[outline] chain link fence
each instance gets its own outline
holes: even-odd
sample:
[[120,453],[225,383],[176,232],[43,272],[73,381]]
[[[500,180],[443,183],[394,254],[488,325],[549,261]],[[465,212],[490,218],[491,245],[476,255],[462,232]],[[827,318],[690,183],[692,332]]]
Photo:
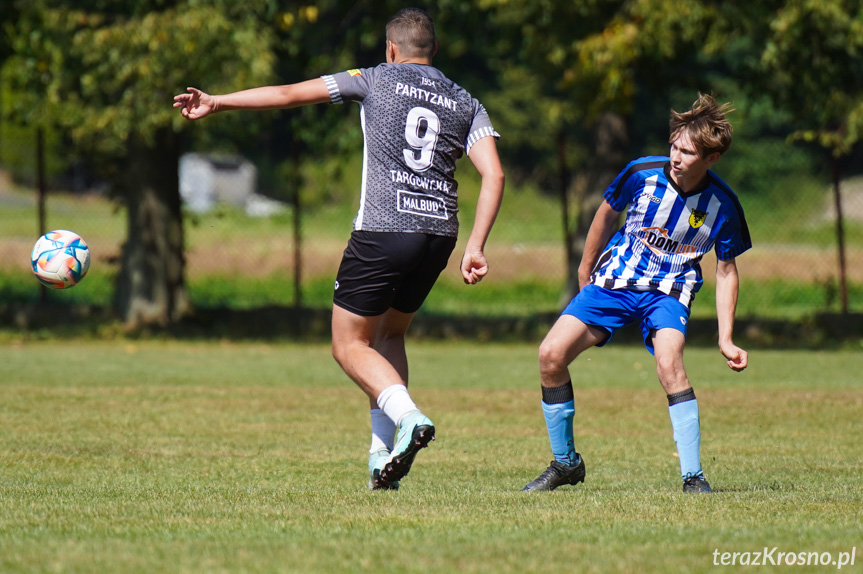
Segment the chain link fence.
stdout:
[[[227,191],[211,188],[206,196],[187,195],[185,217],[187,282],[192,303],[199,308],[247,309],[277,306],[330,307],[333,281],[358,200],[358,191],[343,194],[348,200],[311,207],[302,213],[301,244],[295,243],[293,206],[256,195],[253,176],[247,190],[239,193],[244,184],[235,179]],[[70,229],[80,234],[91,247],[93,265],[83,284],[62,292],[43,292],[29,270],[30,249],[40,233],[37,155],[37,138],[29,132],[19,132],[0,140],[0,268],[0,297],[4,304],[47,300],[68,305],[88,305],[110,308],[121,246],[127,233],[124,206],[73,166],[55,166],[64,176],[50,178],[44,200],[46,229]],[[776,190],[768,197],[747,195],[747,185],[729,181],[719,163],[716,171],[738,191],[753,236],[754,248],[737,259],[742,281],[738,313],[739,318],[797,319],[842,311],[835,205],[829,181],[813,172],[808,186]],[[422,312],[459,317],[526,317],[557,312],[565,302],[563,295],[567,274],[559,205],[555,195],[524,187],[510,187],[486,252],[492,268],[488,279],[476,287],[464,287],[458,271],[461,243]],[[863,313],[863,176],[842,181],[848,311]],[[462,237],[467,238],[478,186],[469,166],[462,165]],[[694,318],[715,318],[712,257],[702,263],[707,284],[694,303]],[[231,166],[250,167],[243,161],[211,164],[212,177],[235,177]],[[348,184],[358,186],[359,172],[348,174]],[[301,293],[293,292],[295,274],[300,276]],[[733,154],[722,160],[734,174]],[[765,165],[762,176],[769,177],[772,167]]]

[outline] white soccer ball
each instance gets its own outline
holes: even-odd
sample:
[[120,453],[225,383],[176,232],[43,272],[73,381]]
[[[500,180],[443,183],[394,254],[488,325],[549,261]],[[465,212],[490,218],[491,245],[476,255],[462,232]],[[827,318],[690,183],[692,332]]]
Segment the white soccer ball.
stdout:
[[45,234],[38,239],[33,248],[31,255],[31,264],[33,272],[38,280],[46,286],[56,289],[64,289],[77,285],[84,277],[89,270],[90,262],[90,252],[89,248],[83,239],[75,233],[67,230],[55,230]]

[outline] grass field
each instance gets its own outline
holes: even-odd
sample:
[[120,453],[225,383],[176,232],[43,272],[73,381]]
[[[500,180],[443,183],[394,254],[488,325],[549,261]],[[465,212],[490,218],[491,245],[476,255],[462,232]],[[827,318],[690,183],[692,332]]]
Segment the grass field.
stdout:
[[[654,376],[651,357],[641,348],[615,346],[587,353],[576,362],[577,445],[588,465],[586,484],[528,496],[518,490],[547,466],[550,456],[540,410],[534,344],[411,343],[413,396],[437,424],[439,438],[421,453],[399,492],[366,491],[367,403],[330,358],[327,345],[213,343],[166,341],[56,341],[35,343],[9,342],[0,347],[0,572],[702,572],[712,570],[722,552],[816,552],[837,559],[854,550],[856,562],[841,571],[860,571],[863,563],[860,415],[863,410],[863,355],[859,352],[788,352],[751,350],[751,368],[739,375],[729,371],[715,349],[688,349],[686,362],[701,404],[704,466],[715,494],[683,496],[665,399]],[[832,572],[838,565],[790,567],[795,572]]]

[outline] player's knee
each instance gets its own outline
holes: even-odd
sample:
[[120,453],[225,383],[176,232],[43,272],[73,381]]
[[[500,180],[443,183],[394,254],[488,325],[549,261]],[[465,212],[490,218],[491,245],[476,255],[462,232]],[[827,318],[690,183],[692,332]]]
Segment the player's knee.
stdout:
[[538,357],[541,373],[552,373],[567,367],[564,350],[552,341],[545,340],[539,347]]
[[344,366],[347,360],[348,353],[347,346],[343,341],[334,338],[332,342],[331,349],[332,356],[335,360],[340,366]]
[[682,362],[673,357],[657,357],[656,363],[657,369],[657,375],[662,386],[667,389],[672,388],[688,387],[688,379],[684,368]]
[[672,364],[670,361],[657,359],[656,364],[656,370],[658,379],[665,385],[668,382],[672,381],[674,377],[674,369]]

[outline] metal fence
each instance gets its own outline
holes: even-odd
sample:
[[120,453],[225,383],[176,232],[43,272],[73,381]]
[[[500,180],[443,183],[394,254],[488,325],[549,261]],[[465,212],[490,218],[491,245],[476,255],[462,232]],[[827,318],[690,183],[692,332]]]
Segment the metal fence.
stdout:
[[[295,304],[297,296],[289,291],[294,271],[301,268],[303,305],[327,307],[332,283],[349,230],[353,204],[318,206],[304,214],[300,266],[294,259],[292,207],[274,202],[253,193],[247,198],[209,196],[206,210],[188,196],[186,213],[187,279],[193,304],[201,306],[258,307]],[[813,176],[818,185],[783,205],[747,195],[745,186],[737,186],[754,240],[754,248],[738,259],[742,282],[738,317],[799,318],[841,310],[839,259],[836,244],[835,210],[829,182]],[[460,285],[458,247],[440,283],[442,294],[429,299],[430,310],[457,315],[532,314],[558,311],[567,274],[559,210],[555,198],[538,190],[510,188],[486,252],[493,267],[487,283],[475,291],[466,291],[461,306],[447,300],[448,289]],[[49,296],[67,304],[110,305],[119,252],[126,235],[125,209],[72,170],[72,177],[52,178],[45,201],[47,229],[72,228],[89,242],[93,255],[91,273],[81,286]],[[7,137],[0,149],[0,265],[0,292],[5,300],[35,300],[38,287],[29,272],[29,252],[39,232],[36,161],[10,164],[20,157],[35,157],[36,138],[21,138],[11,143]],[[863,312],[863,176],[842,181],[849,311]],[[695,317],[714,317],[712,286],[714,260],[706,258],[703,264],[707,285],[693,307]],[[465,186],[463,238],[471,222],[471,186]]]

